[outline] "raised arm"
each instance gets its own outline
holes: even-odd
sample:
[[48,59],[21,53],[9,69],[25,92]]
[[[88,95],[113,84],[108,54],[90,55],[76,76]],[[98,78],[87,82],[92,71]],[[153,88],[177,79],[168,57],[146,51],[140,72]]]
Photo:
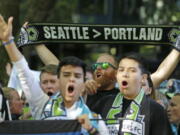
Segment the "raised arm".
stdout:
[[[43,44],[38,44],[40,45],[35,45],[35,47],[34,47],[36,51],[42,62],[46,65],[51,65],[49,64],[58,65],[59,63],[59,61],[57,57]],[[25,22],[23,25],[23,27],[27,28],[28,26],[28,22]]]
[[180,52],[174,49],[170,52],[170,53],[163,61],[158,68],[152,75],[151,73],[151,77],[153,82],[154,88],[157,88],[160,84],[163,81],[167,79],[168,79],[168,78],[172,73],[176,67],[178,63],[180,60]]
[[21,53],[17,48],[14,42],[12,35],[12,25],[13,17],[11,17],[8,19],[8,23],[6,23],[1,15],[0,16],[0,38],[2,41],[9,56],[12,62],[14,62],[18,61],[23,57]]
[[44,44],[39,44],[41,45],[37,45],[36,44],[35,49],[38,55],[44,64],[47,65],[51,64],[58,65],[59,64],[59,60],[57,58]]
[[20,82],[20,83],[28,101],[32,110],[33,110],[32,113],[35,118],[38,119],[40,118],[41,114],[40,106],[44,104],[49,98],[42,90],[40,86],[39,82],[33,74],[29,67],[27,62],[24,57],[19,50],[18,50],[12,37],[12,27],[13,17],[11,17],[8,19],[8,23],[6,23],[1,15],[0,16],[0,40],[2,40],[4,46],[12,62],[16,69]]

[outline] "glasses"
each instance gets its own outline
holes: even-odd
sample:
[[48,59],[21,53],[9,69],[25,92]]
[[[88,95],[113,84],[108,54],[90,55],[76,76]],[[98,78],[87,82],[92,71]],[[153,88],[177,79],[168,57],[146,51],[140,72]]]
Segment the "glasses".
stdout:
[[106,69],[110,67],[110,66],[115,69],[118,69],[116,67],[111,64],[107,62],[102,62],[100,63],[96,63],[92,65],[92,69],[94,70],[98,69],[96,68],[100,66],[102,69],[106,70],[104,69]]

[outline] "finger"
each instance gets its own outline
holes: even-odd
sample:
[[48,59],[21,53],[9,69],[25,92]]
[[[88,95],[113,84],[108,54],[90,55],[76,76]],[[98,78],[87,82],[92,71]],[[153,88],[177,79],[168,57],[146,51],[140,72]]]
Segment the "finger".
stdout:
[[92,88],[93,94],[96,94],[97,93],[98,85],[96,81],[92,81],[94,82],[91,82],[91,86]]
[[0,27],[3,28],[4,28],[4,26],[6,25],[6,21],[5,23],[4,19],[2,15],[0,15]]
[[92,93],[92,94],[96,94],[97,90],[97,86],[92,84],[91,83],[92,87],[91,85],[92,91],[91,89]]
[[23,25],[24,28],[27,28],[28,26],[28,22],[25,22]]
[[97,88],[101,87],[101,84],[97,84]]
[[13,17],[9,17],[8,22],[8,27],[12,29],[12,27]]
[[85,89],[85,90],[88,95],[91,95],[91,92],[89,87],[87,85]]
[[87,82],[89,83],[86,83],[85,87],[87,88],[85,89],[88,94],[93,94],[92,90],[93,92],[92,88],[93,90],[91,83]]
[[86,81],[85,85],[87,89],[86,89],[88,94],[92,95],[93,94],[97,93],[97,91],[98,85],[96,81],[92,80],[87,80],[89,81]]
[[2,15],[0,13],[0,21],[4,20],[3,19]]
[[85,122],[84,119],[85,118],[79,117],[77,119],[80,124],[83,124]]
[[89,83],[88,88],[89,95],[90,94],[95,94],[97,90],[96,84],[95,86],[93,83]]
[[0,22],[5,23],[3,16],[0,14]]

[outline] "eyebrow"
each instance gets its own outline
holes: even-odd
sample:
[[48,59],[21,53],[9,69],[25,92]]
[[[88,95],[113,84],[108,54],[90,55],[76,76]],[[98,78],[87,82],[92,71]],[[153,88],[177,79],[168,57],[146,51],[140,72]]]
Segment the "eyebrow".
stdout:
[[136,67],[127,67],[130,69],[136,69]]
[[[117,68],[126,68],[124,66],[120,66]],[[136,67],[127,67],[128,69],[131,68],[136,69]]]
[[[72,74],[72,73],[72,72],[68,71],[61,72],[64,74]],[[73,75],[74,74],[78,75],[76,74],[80,75],[84,75],[81,73],[79,73],[75,72],[76,73],[73,72]]]
[[62,71],[62,73],[72,73],[70,72],[66,71]]

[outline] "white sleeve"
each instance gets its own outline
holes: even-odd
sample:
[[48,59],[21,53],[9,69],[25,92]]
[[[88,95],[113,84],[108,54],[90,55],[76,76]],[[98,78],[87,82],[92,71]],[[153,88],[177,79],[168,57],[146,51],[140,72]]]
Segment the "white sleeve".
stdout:
[[32,71],[29,67],[27,63],[27,62],[24,57],[23,58],[16,62],[13,62],[14,67],[15,66],[20,82],[22,89],[25,94],[27,100],[30,105],[31,109],[36,111],[36,114],[40,112],[44,105],[47,101],[49,98],[43,91],[40,86],[39,79],[39,77],[37,80],[37,76],[34,75]]
[[8,87],[10,87],[16,89],[21,96],[22,93],[22,88],[20,84],[19,77],[18,79],[17,73],[14,66],[13,66],[8,82]]
[[[22,92],[22,88],[17,72],[15,66],[13,66],[10,76],[8,82],[8,87],[10,87],[16,89],[20,95],[21,97]],[[40,71],[31,70],[33,75],[34,78],[35,76],[35,81],[36,79],[39,83]]]
[[[103,120],[99,120],[98,123],[98,130],[100,134],[101,135],[109,135],[109,131],[104,121]],[[102,118],[99,114],[98,117],[99,119],[103,119]]]

